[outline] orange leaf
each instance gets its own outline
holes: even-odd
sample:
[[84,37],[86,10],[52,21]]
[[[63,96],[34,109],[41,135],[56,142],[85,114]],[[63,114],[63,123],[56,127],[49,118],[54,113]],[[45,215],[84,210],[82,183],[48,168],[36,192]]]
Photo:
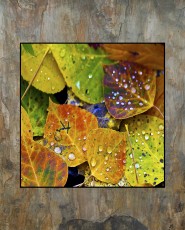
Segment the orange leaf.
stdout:
[[21,107],[21,136],[25,136],[30,138],[31,140],[33,137],[32,127],[27,113],[23,107]]
[[148,67],[152,69],[160,70],[164,69],[164,45],[162,44],[103,44],[102,47],[104,48],[106,52],[110,54],[110,58],[114,60],[120,60],[133,62],[144,65],[146,67]]
[[125,169],[126,152],[125,150],[126,146],[125,141],[125,133],[121,134],[121,133],[110,129],[104,128],[99,128],[91,131],[88,136],[86,145],[87,147],[87,157],[92,176],[94,176],[99,180],[103,181],[104,182],[115,184],[119,182],[119,181],[123,176]]
[[59,105],[54,103],[50,100],[48,111],[49,111],[46,122],[44,135],[47,140],[51,145],[58,146],[63,145],[64,149],[62,153],[62,157],[70,167],[76,166],[86,161],[86,150],[84,146],[86,142],[86,138],[88,133],[93,129],[98,128],[98,123],[97,119],[94,115],[87,111],[72,105]]
[[28,115],[25,110],[21,106],[21,187],[39,187],[64,186],[67,180],[68,174],[68,169],[66,164],[63,159],[62,159],[53,152],[49,150],[33,140],[33,136],[31,124]]
[[21,186],[24,187],[49,187],[53,186],[54,187],[58,186],[63,187],[66,183],[68,176],[68,169],[67,165],[63,160],[63,159],[58,156],[53,152],[32,140],[28,137],[24,136],[25,137],[21,139]]
[[[161,112],[164,116],[164,75],[160,75],[160,76],[156,78],[156,94],[154,104]],[[163,118],[159,111],[154,107],[153,107],[147,111],[146,114],[154,116],[161,118]]]

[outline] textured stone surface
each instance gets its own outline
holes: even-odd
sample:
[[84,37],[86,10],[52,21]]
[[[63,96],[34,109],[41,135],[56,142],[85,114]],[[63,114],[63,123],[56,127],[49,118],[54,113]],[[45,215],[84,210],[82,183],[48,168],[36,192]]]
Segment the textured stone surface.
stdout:
[[135,219],[133,217],[121,216],[112,216],[102,222],[93,222],[85,220],[75,219],[71,220],[66,223],[62,224],[59,226],[59,230],[69,230],[67,229],[76,230],[113,230],[111,229],[120,230],[136,230],[134,229],[141,230],[147,230],[147,228]]
[[[103,220],[114,214],[134,217],[150,230],[185,230],[184,212],[185,192],[185,105],[184,101],[185,71],[185,0],[170,0],[166,1],[154,0],[143,1],[139,0],[107,0],[103,1],[93,0],[84,1],[80,0],[73,1],[61,0],[0,0],[0,154],[1,159],[0,163],[1,173],[0,181],[1,203],[1,221],[0,228],[8,230],[17,229],[24,229],[29,230],[37,229],[41,230],[58,229],[64,224],[73,219],[82,219],[95,223]],[[165,145],[166,163],[166,189],[50,189],[19,189],[20,139],[20,94],[19,43],[24,41],[37,42],[74,42],[78,41],[115,42],[166,42],[166,97],[165,102],[166,140]]]

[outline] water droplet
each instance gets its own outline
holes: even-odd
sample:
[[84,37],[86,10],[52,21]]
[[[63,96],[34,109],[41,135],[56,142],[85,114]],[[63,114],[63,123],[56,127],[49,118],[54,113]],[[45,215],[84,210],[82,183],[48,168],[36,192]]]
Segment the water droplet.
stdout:
[[141,102],[139,102],[139,105],[142,106],[144,104]]
[[47,79],[50,80],[49,76]]
[[135,168],[139,168],[140,166],[137,162],[135,165]]
[[108,168],[106,168],[107,173],[110,169]]
[[87,151],[87,148],[85,144],[82,148],[82,149],[84,152]]
[[69,160],[75,160],[76,157],[75,157],[74,153],[70,153],[68,157]]
[[107,156],[106,155],[105,160],[108,160],[109,158],[109,156]]
[[144,145],[143,141],[142,144],[143,145]]
[[137,144],[138,140],[138,139],[135,140]]
[[128,104],[129,105],[132,103],[129,101]]
[[136,93],[136,89],[133,87],[132,86],[131,91],[132,93]]
[[93,77],[92,74],[89,74],[88,77],[90,79]]
[[94,167],[96,166],[96,162],[95,158],[92,158],[90,162],[91,166]]
[[126,160],[123,160],[124,165],[126,162]]
[[31,73],[33,70],[34,69],[30,69]]
[[124,84],[123,87],[126,88],[128,87],[128,84]]
[[130,106],[130,110],[133,110],[132,106],[131,108]]
[[76,86],[79,90],[80,88],[80,81],[77,81]]
[[83,54],[81,57],[82,60],[85,60],[86,58],[85,54],[84,56]]
[[133,74],[132,79],[135,79],[135,76]]
[[148,140],[149,139],[149,135],[147,133],[145,136],[145,140]]
[[143,136],[145,133],[145,131],[142,131]]
[[58,154],[62,153],[61,152],[61,149],[59,147],[55,147],[54,152]]
[[103,146],[100,145],[98,149],[100,153],[101,152],[103,151]]
[[142,75],[142,71],[138,71],[138,74],[141,75]]
[[51,89],[54,90],[55,88],[53,85]]
[[147,84],[144,86],[145,90],[149,90],[150,89],[150,85]]
[[133,158],[132,154],[130,154],[130,158]]
[[123,100],[123,97],[121,96],[119,96],[119,100]]
[[163,124],[159,125],[159,130],[162,131],[164,130],[164,126],[162,125]]
[[121,188],[122,187],[124,186],[124,182],[123,181],[119,181],[118,184]]
[[117,93],[114,93],[114,96],[117,96]]
[[54,144],[54,142],[51,142],[50,145],[53,146]]
[[106,181],[107,180],[110,178],[106,177]]
[[87,137],[85,135],[83,139],[86,140]]
[[159,130],[157,133],[158,134],[160,134]]
[[117,101],[116,104],[117,104],[121,103]]
[[116,80],[117,83],[119,81],[117,77]]
[[91,56],[90,59],[93,60],[94,60],[94,56]]
[[110,147],[108,147],[107,150],[108,153],[112,153],[112,148]]
[[151,136],[153,136],[153,133],[150,133]]
[[112,97],[112,99],[115,99],[115,97]]
[[66,52],[65,48],[64,50],[63,48],[60,53],[60,56],[63,58],[65,56]]

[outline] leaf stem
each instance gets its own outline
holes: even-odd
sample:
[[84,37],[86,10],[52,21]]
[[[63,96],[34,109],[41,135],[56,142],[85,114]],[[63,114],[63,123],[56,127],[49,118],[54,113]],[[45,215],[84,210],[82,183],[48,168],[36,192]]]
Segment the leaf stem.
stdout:
[[128,128],[128,126],[126,123],[125,126],[127,133],[128,137],[131,150],[132,154],[133,163],[134,165],[134,169],[136,177],[137,184],[139,184],[138,178],[137,171],[135,167],[135,163],[134,152],[132,146],[131,139],[130,141],[130,136]]
[[42,64],[50,48],[48,47],[45,53],[39,66],[31,81],[30,80],[29,84],[26,89],[22,97],[21,98],[22,101],[23,99],[27,93],[32,84],[36,77],[38,73],[38,71],[39,71]]
[[160,114],[164,119],[164,116],[160,110],[157,106],[153,105],[153,106]]
[[[82,187],[85,183],[85,182],[89,180],[93,175],[91,175],[86,179],[85,179],[83,183],[73,186],[74,187]],[[94,177],[93,176],[93,178],[94,178]]]

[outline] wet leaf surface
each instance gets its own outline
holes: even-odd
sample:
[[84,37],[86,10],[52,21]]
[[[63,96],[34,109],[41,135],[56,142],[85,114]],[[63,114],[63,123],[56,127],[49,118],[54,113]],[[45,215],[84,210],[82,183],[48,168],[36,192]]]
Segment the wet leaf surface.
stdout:
[[86,150],[85,145],[88,133],[93,129],[98,127],[98,122],[95,116],[87,111],[72,105],[58,105],[50,101],[48,110],[49,112],[47,118],[45,129],[45,138],[49,144],[55,147],[60,147],[64,146],[65,147],[62,151],[62,157],[70,167],[76,166],[86,161]]
[[28,115],[24,109],[25,108],[21,108],[21,187],[49,187],[54,186],[52,187],[58,186],[63,187],[67,181],[68,173],[68,169],[67,165],[62,158],[58,156],[52,151],[44,147],[38,143],[33,140],[33,136],[31,124]]
[[89,165],[91,172],[91,174],[99,180],[108,183],[117,184],[123,176],[125,168],[126,152],[125,136],[124,133],[122,133],[109,129],[104,128],[99,128],[91,131],[88,136],[86,145],[87,151],[87,157]]
[[62,90],[65,86],[65,82],[56,62],[51,51],[50,46],[51,45],[43,44],[33,44],[32,47],[34,51],[35,56],[23,50],[21,58],[21,74],[26,81],[30,82],[33,78],[36,73],[36,76],[32,84],[34,87],[44,92],[49,94],[49,93],[53,94]]
[[63,44],[61,45],[52,45],[51,49],[60,69],[61,72],[67,83],[68,87],[71,87],[76,96],[82,100],[89,103],[94,104],[101,102],[103,99],[103,89],[102,80],[104,75],[103,68],[103,64],[108,64],[112,62],[105,57],[107,56],[105,52],[99,48],[95,50],[94,48],[90,47],[86,44]]
[[139,186],[143,185],[148,183],[154,186],[164,181],[164,124],[163,120],[156,117],[151,116],[147,115],[139,115],[132,118],[127,119],[122,121],[121,126],[121,131],[125,131],[125,124],[128,124],[128,126],[130,137],[129,136],[134,154],[135,166],[133,162],[133,154],[129,145],[128,137],[127,140],[127,153],[126,170],[125,175],[129,183],[133,186],[138,186],[135,173],[134,166],[138,176]]
[[104,91],[105,103],[108,110],[113,117],[117,119],[125,119],[136,115],[144,112],[151,108],[153,105],[154,100],[156,91],[156,81],[155,72],[135,63],[125,62],[121,62],[120,64],[105,66],[104,87]]

